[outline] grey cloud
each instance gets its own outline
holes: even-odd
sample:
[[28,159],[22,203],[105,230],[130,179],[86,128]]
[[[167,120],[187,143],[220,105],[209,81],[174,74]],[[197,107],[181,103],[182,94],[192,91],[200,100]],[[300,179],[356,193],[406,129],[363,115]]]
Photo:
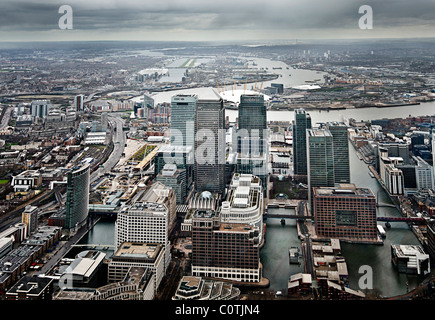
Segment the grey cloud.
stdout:
[[24,0],[1,0],[0,5],[0,32],[10,30],[25,31],[45,31],[57,29],[60,15],[57,10],[61,4],[70,4],[74,11],[74,28],[78,30],[102,30],[106,32],[124,30],[162,30],[181,29],[197,31],[219,31],[232,30],[249,31],[262,30],[295,31],[302,29],[323,32],[328,30],[347,29],[357,29],[359,16],[358,7],[365,4],[372,5],[375,27],[391,28],[405,26],[435,26],[435,0],[420,0],[416,1],[400,0],[289,0],[250,1],[244,0],[235,1],[231,0],[214,1],[206,0],[148,0],[144,1],[136,0],[113,1],[107,0],[73,0],[69,1],[59,0],[48,1]]

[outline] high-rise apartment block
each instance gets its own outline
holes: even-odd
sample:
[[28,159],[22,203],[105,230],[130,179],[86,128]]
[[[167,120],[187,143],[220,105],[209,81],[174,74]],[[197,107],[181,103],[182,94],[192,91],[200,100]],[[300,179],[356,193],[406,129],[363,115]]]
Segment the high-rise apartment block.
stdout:
[[27,227],[27,236],[29,236],[34,232],[35,232],[38,227],[38,211],[39,213],[38,207],[29,205],[25,207],[24,211],[22,214],[22,220],[21,222],[25,224]]
[[47,100],[35,100],[31,102],[31,114],[33,121],[37,118],[43,119],[44,118],[48,115],[48,111],[50,107],[50,102]]
[[77,111],[83,111],[84,109],[84,95],[76,95],[74,98],[74,110]]

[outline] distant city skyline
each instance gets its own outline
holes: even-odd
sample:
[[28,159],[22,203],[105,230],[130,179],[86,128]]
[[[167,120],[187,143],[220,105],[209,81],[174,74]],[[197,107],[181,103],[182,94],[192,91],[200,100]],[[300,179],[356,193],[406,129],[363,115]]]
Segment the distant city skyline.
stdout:
[[[173,0],[155,1],[126,0],[121,2],[102,0],[93,1],[73,0],[66,3],[62,0],[47,1],[25,0],[3,0],[0,5],[0,41],[78,41],[111,40],[186,41],[234,41],[241,40],[250,41],[273,40],[318,39],[406,38],[432,37],[435,30],[435,18],[432,13],[435,9],[435,2],[430,0],[421,0],[414,2],[402,0],[380,1],[369,0],[363,2],[356,0],[325,0],[314,3],[301,0],[283,1],[278,0],[264,1],[257,0],[236,2],[227,0],[216,2],[200,0],[178,1]],[[58,11],[62,5],[69,5],[73,10],[73,30],[63,30],[59,29],[59,19],[64,15]],[[373,29],[363,30],[359,28],[359,19],[364,15],[357,12],[362,5],[369,5],[373,10]]]

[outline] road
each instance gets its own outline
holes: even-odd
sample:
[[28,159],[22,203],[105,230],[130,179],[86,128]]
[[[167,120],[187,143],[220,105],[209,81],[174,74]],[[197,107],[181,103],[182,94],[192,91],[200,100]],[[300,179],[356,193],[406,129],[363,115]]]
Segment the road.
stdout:
[[0,126],[0,130],[4,129],[8,124],[13,110],[15,108],[11,107],[5,107],[6,109],[3,118],[1,119]]
[[114,145],[114,149],[107,160],[103,165],[103,167],[100,167],[94,171],[91,175],[90,182],[92,183],[100,177],[107,173],[111,171],[113,167],[117,164],[121,157],[125,147],[126,139],[126,135],[123,130],[124,119],[120,118],[120,114],[109,114],[108,117],[109,121],[117,127],[115,132],[112,127],[112,137]]

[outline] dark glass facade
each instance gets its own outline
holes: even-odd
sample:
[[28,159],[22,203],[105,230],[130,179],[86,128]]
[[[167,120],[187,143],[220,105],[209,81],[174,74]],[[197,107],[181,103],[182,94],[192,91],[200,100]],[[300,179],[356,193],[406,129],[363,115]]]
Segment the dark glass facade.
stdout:
[[86,221],[88,214],[89,196],[90,174],[90,168],[88,164],[86,164],[81,167],[75,168],[69,172],[67,177],[66,206],[65,229],[71,229],[82,224]]
[[293,152],[294,174],[297,175],[307,175],[307,153],[306,134],[306,130],[311,128],[311,119],[310,114],[306,113],[304,109],[295,109],[295,119],[293,123]]

